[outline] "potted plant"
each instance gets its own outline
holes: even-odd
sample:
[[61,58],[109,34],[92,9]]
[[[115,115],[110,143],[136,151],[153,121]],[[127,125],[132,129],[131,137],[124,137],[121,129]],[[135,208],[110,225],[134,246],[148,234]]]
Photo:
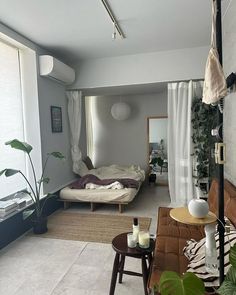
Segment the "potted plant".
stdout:
[[218,290],[217,289],[218,294],[223,295],[236,294],[236,245],[235,243],[233,247],[231,247],[229,255],[229,261],[231,266],[230,267],[222,284]]
[[204,284],[201,279],[200,279],[194,274],[190,272],[187,272],[181,276],[175,272],[169,271],[164,271],[161,276],[159,284],[154,286],[154,294],[169,295],[204,295],[205,293],[205,289]]
[[151,164],[155,166],[157,163],[158,167],[159,165],[161,169],[160,171],[160,174],[162,174],[162,172],[164,161],[161,157],[156,157],[152,159],[150,163]]
[[214,146],[215,140],[211,135],[211,130],[217,125],[216,116],[216,108],[210,105],[203,104],[201,98],[195,98],[192,103],[192,109],[191,107],[192,115],[192,120],[191,118],[192,128],[193,154],[193,177],[195,180],[195,184],[198,189],[207,193],[207,187],[206,183],[209,182],[215,173],[215,165],[214,160],[212,157],[212,150]]
[[23,177],[27,184],[28,189],[24,190],[23,192],[29,195],[33,202],[34,210],[28,210],[25,215],[25,219],[31,215],[33,216],[32,223],[33,221],[33,229],[35,234],[39,234],[43,233],[47,231],[47,217],[43,215],[43,209],[47,199],[55,195],[49,194],[42,200],[40,199],[41,193],[42,183],[48,183],[50,179],[44,176],[46,167],[49,159],[51,156],[61,160],[65,157],[59,152],[54,152],[48,153],[45,161],[40,179],[38,181],[36,178],[35,168],[30,154],[33,148],[32,146],[25,142],[23,142],[17,139],[15,139],[4,143],[10,146],[15,149],[22,151],[28,156],[29,162],[32,170],[33,176],[33,183],[30,182],[21,170],[18,170],[7,168],[1,171],[0,172],[0,176],[4,175],[8,177],[12,176],[18,173]]

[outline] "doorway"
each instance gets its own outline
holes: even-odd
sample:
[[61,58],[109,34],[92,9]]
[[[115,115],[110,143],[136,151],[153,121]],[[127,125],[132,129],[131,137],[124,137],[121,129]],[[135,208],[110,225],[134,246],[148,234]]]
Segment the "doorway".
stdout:
[[162,185],[168,185],[168,168],[167,145],[167,132],[168,120],[167,116],[156,116],[147,118],[148,144],[148,168],[149,166],[148,173],[150,182],[154,182],[155,184]]

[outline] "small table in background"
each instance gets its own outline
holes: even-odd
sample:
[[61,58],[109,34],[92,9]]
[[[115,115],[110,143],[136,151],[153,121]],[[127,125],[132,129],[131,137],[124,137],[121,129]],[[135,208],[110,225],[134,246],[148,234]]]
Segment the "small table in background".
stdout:
[[[119,272],[119,283],[122,283],[123,274],[135,276],[139,276],[143,278],[144,292],[145,295],[148,295],[147,283],[148,281],[149,270],[152,259],[152,253],[155,247],[155,243],[153,239],[150,239],[150,247],[146,249],[139,248],[138,246],[135,248],[129,248],[127,245],[127,233],[122,233],[114,238],[112,241],[112,247],[116,253],[114,261],[111,282],[109,295],[114,295],[117,278]],[[125,260],[126,255],[134,258],[141,259],[142,273],[133,272],[133,271],[124,270]],[[148,266],[146,265],[148,260]]]

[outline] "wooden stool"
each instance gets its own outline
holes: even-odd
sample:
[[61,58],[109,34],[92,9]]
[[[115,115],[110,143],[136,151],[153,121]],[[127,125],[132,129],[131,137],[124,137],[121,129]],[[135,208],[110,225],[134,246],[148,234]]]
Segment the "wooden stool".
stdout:
[[[114,261],[111,282],[109,295],[114,295],[117,278],[119,272],[119,283],[122,283],[123,274],[135,276],[139,276],[143,278],[144,292],[145,295],[148,295],[148,291],[147,284],[149,272],[150,267],[152,259],[152,253],[155,247],[155,243],[153,239],[150,239],[150,247],[147,249],[143,249],[138,247],[134,248],[129,248],[127,245],[127,233],[122,233],[114,238],[112,241],[112,246],[116,253]],[[124,270],[125,260],[125,256],[141,259],[142,273],[132,272],[134,271],[128,271]],[[146,260],[148,260],[148,268],[147,265]]]

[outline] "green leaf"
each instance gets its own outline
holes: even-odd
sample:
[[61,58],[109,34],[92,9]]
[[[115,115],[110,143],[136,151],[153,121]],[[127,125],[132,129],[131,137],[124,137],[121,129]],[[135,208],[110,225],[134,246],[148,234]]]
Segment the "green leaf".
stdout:
[[158,166],[162,167],[164,163],[164,161],[160,156],[159,158],[158,156],[157,161]]
[[[188,272],[186,272],[183,277],[183,281],[185,293],[187,295],[198,295],[205,294],[205,287],[203,281],[196,276],[195,274]],[[194,289],[193,291],[193,287],[194,285]]]
[[226,280],[224,280],[224,281],[220,287],[217,291],[217,294],[224,295],[236,295],[236,286],[233,282]]
[[4,144],[9,145],[12,147],[12,148],[26,152],[28,154],[30,153],[33,148],[32,147],[32,146],[25,142],[21,142],[20,140],[16,139],[9,141]]
[[235,269],[236,267],[236,244],[234,244],[232,248],[231,246],[229,257],[229,260],[231,264]]
[[53,153],[48,153],[48,155],[50,155],[56,158],[63,159],[65,158],[63,154],[59,152],[51,152]]
[[0,172],[0,176],[4,174],[5,173],[7,169],[2,170]]
[[5,169],[1,171],[0,172],[0,176],[4,174],[5,174],[6,177],[9,177],[14,175],[20,172],[18,171],[20,170],[10,169]]
[[24,210],[23,213],[23,220],[25,220],[31,216],[35,211],[35,209],[31,210]]
[[163,295],[200,295],[204,294],[205,290],[203,282],[194,274],[192,273],[185,273],[181,278],[177,273],[169,271],[164,271],[166,272],[163,272],[160,279],[159,288],[159,292]]
[[236,269],[232,266],[231,266],[227,273],[226,278],[225,276],[225,280],[230,281],[235,284],[236,287]]

